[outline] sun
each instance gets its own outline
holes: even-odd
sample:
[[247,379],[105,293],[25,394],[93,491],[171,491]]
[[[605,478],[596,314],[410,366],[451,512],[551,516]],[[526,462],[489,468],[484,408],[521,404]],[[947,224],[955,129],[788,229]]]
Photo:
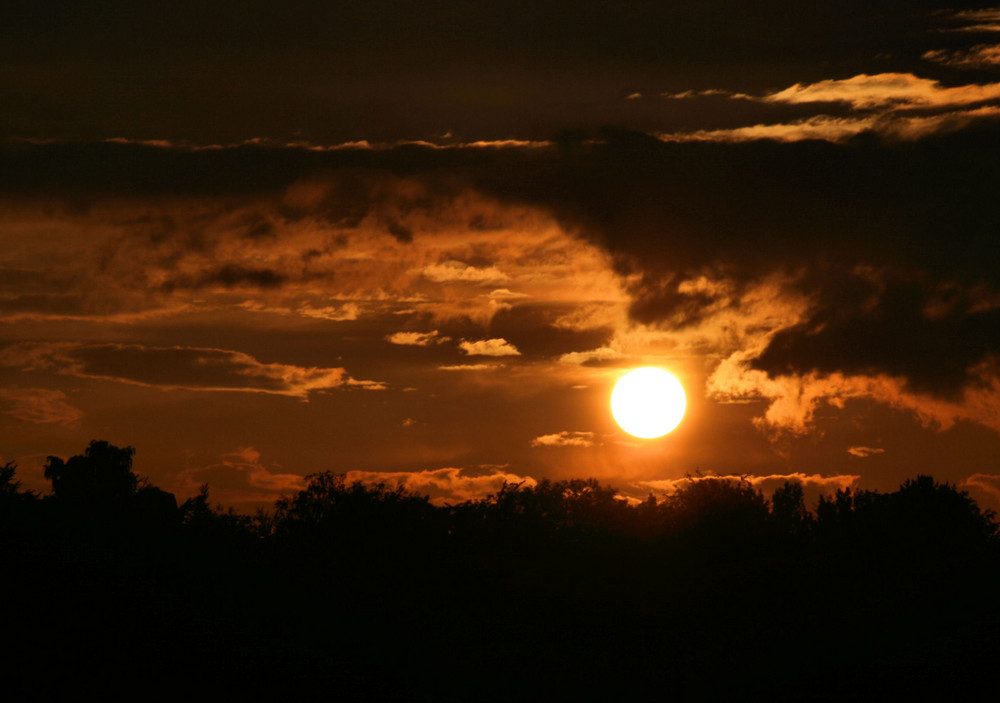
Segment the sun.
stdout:
[[611,412],[616,421],[627,433],[640,438],[657,438],[674,430],[682,420],[686,409],[686,395],[680,382],[670,372],[654,367],[644,367],[630,371],[617,382],[611,396]]

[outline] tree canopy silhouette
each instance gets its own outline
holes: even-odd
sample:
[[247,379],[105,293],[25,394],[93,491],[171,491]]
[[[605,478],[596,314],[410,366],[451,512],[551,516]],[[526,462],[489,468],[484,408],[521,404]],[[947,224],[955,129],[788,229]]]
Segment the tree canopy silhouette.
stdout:
[[44,467],[44,476],[51,481],[54,495],[57,500],[80,505],[86,504],[103,505],[110,503],[120,503],[135,495],[138,485],[138,476],[132,472],[132,464],[135,448],[128,446],[121,449],[105,441],[92,440],[82,455],[75,455],[65,462],[59,457],[49,456]]
[[[23,604],[24,618],[8,630],[27,652],[47,651],[44,663],[25,655],[17,667],[38,666],[33,679],[56,681],[54,693],[69,693],[108,657],[144,674],[160,660],[170,670],[192,675],[207,661],[226,676],[227,691],[257,692],[263,680],[282,692],[290,682],[313,688],[324,671],[323,689],[342,695],[357,683],[376,699],[441,700],[441,661],[457,691],[477,691],[485,699],[585,697],[621,697],[623,681],[636,683],[638,697],[731,700],[741,698],[794,699],[803,691],[831,691],[830,701],[894,677],[921,689],[938,681],[956,685],[950,671],[972,681],[1000,655],[1000,610],[994,591],[1000,580],[1000,536],[994,512],[981,509],[967,493],[922,473],[891,492],[843,489],[808,509],[802,484],[787,482],[768,498],[747,479],[689,476],[669,495],[631,502],[595,479],[539,480],[535,485],[509,483],[489,497],[440,507],[398,485],[349,482],[344,474],[329,472],[308,476],[306,486],[253,517],[211,505],[208,484],[177,508],[174,497],[133,473],[134,449],[96,440],[68,461],[50,456],[44,467],[54,493],[41,499],[21,489],[12,461],[0,467],[0,559],[9,569],[7,603]],[[87,650],[95,631],[118,644],[112,653]],[[780,682],[766,676],[776,661],[787,667]],[[844,613],[813,626],[825,607]]]

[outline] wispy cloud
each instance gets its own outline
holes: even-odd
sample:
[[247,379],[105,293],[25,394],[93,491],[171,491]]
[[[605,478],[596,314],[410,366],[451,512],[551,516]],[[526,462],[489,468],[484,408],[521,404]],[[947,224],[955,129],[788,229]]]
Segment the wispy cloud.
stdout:
[[439,336],[437,329],[430,332],[397,332],[386,337],[387,341],[395,345],[412,346],[428,346],[434,343],[441,343],[446,341],[450,338]]
[[[965,128],[976,120],[1000,117],[1000,106],[986,105],[969,108],[978,103],[988,103],[1000,99],[1000,83],[958,85],[948,87],[935,80],[920,77],[912,73],[882,73],[878,74],[861,74],[845,79],[831,79],[810,83],[797,83],[785,89],[758,96],[735,94],[717,90],[693,91],[667,95],[672,98],[687,98],[699,96],[716,96],[762,103],[806,106],[811,104],[840,103],[859,113],[851,116],[820,114],[780,123],[759,123],[737,127],[661,133],[657,135],[661,140],[671,142],[701,141],[716,142],[739,142],[765,139],[787,142],[817,139],[841,143],[863,132],[873,132],[896,140],[911,140]],[[996,46],[981,45],[966,52],[927,52],[923,58],[944,63],[986,64],[1000,61],[1000,52]]]
[[994,510],[1000,509],[1000,474],[975,473],[959,482],[958,487],[970,490],[978,498],[988,506],[992,505]]
[[670,99],[683,100],[695,98],[714,97],[718,97],[742,100],[753,100],[757,99],[748,94],[718,89],[705,89],[703,90],[687,90],[675,93],[661,93],[660,97]]
[[386,387],[381,382],[352,379],[343,368],[304,367],[277,363],[263,363],[248,354],[230,350],[179,346],[163,347],[117,344],[47,343],[22,343],[0,350],[0,364],[28,371],[52,370],[60,374],[172,390],[257,392],[297,397],[306,400],[310,393],[355,387],[370,390],[381,390]]
[[306,484],[304,477],[284,471],[280,465],[263,463],[261,452],[250,445],[223,455],[213,463],[184,469],[173,474],[166,486],[181,495],[194,495],[203,484],[209,484],[211,500],[230,505],[268,505],[281,497],[303,489]]
[[531,447],[590,447],[594,445],[595,441],[595,433],[583,431],[563,431],[558,433],[539,436],[531,441]]
[[505,356],[520,356],[520,352],[513,345],[503,338],[493,338],[477,341],[471,341],[463,340],[459,345],[462,350],[468,355],[473,356],[492,356],[496,357]]
[[1000,32],[1000,8],[981,8],[983,9],[956,11],[943,11],[947,18],[962,24],[960,26],[946,29],[941,31],[976,33],[987,33]]
[[47,424],[72,425],[83,417],[83,412],[71,405],[65,393],[61,391],[38,388],[0,388],[0,401],[5,407],[4,412],[20,420],[33,423]]
[[966,50],[929,50],[922,55],[923,59],[951,67],[975,69],[1000,65],[1000,45],[994,44],[978,44]]
[[885,450],[881,448],[876,448],[864,446],[853,446],[847,449],[847,452],[853,456],[861,458],[865,458],[873,455],[885,453]]
[[[959,106],[997,99],[1000,95],[1000,83],[962,85],[947,87],[935,80],[920,77],[912,73],[881,73],[877,74],[860,74],[844,79],[828,79],[810,83],[796,83],[784,89],[756,96],[719,90],[686,91],[662,96],[673,99],[687,99],[695,97],[721,97],[729,99],[768,103],[799,104],[832,102],[845,103],[857,110],[868,110],[882,108]],[[922,58],[943,62],[963,58],[971,60],[989,60],[996,57],[996,46],[979,45],[967,51],[927,51]]]
[[954,110],[932,115],[909,115],[897,113],[882,114],[854,117],[832,117],[824,114],[786,123],[762,124],[726,129],[658,134],[658,138],[666,142],[709,142],[736,143],[766,139],[782,142],[796,142],[806,140],[822,140],[832,142],[844,142],[860,134],[869,132],[900,141],[916,140],[936,134],[958,131],[980,120],[1000,118],[1000,107],[988,105],[968,110]]
[[938,81],[919,77],[911,73],[885,73],[873,75],[862,74],[846,79],[831,79],[809,84],[796,84],[783,90],[766,95],[763,100],[770,102],[793,104],[823,102],[841,102],[849,104],[855,109],[867,109],[893,107],[929,107],[958,106],[997,99],[1000,95],[1000,83],[946,87]]
[[449,371],[492,371],[504,368],[504,365],[500,364],[456,364],[454,365],[440,365],[436,368],[440,370]]
[[609,347],[600,347],[591,350],[576,352],[571,352],[561,355],[559,359],[560,363],[575,364],[584,364],[589,362],[602,361],[609,361],[623,358],[623,354],[617,350]]
[[421,270],[423,276],[436,283],[453,282],[465,282],[492,285],[509,280],[509,276],[493,266],[479,268],[456,261],[447,261],[442,263],[428,265]]

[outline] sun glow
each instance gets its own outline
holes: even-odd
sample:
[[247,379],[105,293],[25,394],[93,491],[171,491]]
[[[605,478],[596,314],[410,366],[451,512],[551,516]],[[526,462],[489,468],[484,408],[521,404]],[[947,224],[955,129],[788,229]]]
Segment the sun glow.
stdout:
[[686,408],[686,395],[680,382],[670,372],[654,367],[643,367],[629,372],[617,382],[611,396],[611,409],[613,417],[622,429],[634,436],[647,439],[663,436],[676,428],[683,418]]

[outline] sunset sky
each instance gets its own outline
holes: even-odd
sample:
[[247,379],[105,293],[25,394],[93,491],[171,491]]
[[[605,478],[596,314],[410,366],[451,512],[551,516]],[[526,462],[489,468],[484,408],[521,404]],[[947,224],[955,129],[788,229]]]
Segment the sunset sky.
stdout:
[[[632,497],[665,491],[687,474],[747,475],[765,492],[794,476],[814,495],[846,486],[890,490],[920,472],[957,484],[990,508],[1000,505],[1000,7],[896,0],[826,3],[523,1],[421,2],[33,2],[10,0],[0,12],[0,461],[16,461],[25,487],[47,490],[40,468],[48,455],[78,455],[92,438],[136,447],[135,471],[184,500],[208,481],[215,501],[247,510],[302,487],[305,475],[331,469],[361,480],[399,481],[438,502],[482,497],[508,481],[595,477]],[[637,440],[616,427],[608,406],[612,386],[628,369],[651,364],[672,371],[686,387],[689,412],[677,430],[657,440]]]

